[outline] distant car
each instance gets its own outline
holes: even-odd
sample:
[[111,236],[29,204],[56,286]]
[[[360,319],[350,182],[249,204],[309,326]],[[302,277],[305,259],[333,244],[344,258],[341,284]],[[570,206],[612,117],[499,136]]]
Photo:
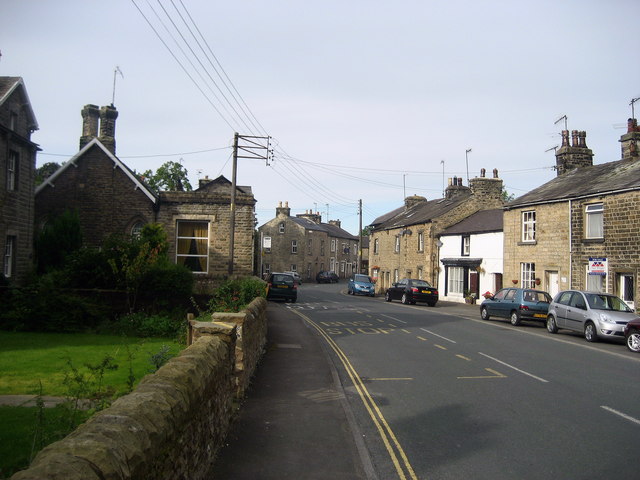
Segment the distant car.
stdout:
[[414,304],[417,302],[425,302],[431,307],[435,306],[438,300],[439,296],[437,289],[431,286],[427,281],[418,279],[402,279],[387,289],[385,293],[385,301],[390,302],[393,300],[400,300],[404,304]]
[[567,329],[583,333],[586,340],[590,342],[595,342],[602,338],[624,339],[624,327],[632,320],[638,318],[622,299],[612,294],[571,290],[558,292],[550,305],[546,322],[547,330],[551,333],[555,333],[560,329]]
[[337,283],[339,279],[338,276],[335,272],[331,271],[321,271],[317,274],[316,279],[317,283]]
[[626,344],[629,350],[633,352],[640,352],[640,318],[630,320],[624,328],[624,332]]
[[303,283],[300,275],[296,272],[290,271],[285,271],[287,272],[282,272],[284,273],[292,275],[298,284],[300,285]]
[[297,283],[292,275],[285,273],[279,273],[275,272],[270,274],[267,279],[267,299],[283,299],[286,301],[290,301],[294,304],[297,300]]
[[375,296],[375,286],[371,279],[368,275],[360,274],[355,274],[349,278],[347,293],[354,295],[359,294],[371,296]]
[[480,315],[483,320],[488,320],[492,317],[500,317],[509,319],[511,324],[515,326],[519,325],[522,320],[533,320],[545,322],[547,318],[547,314],[552,298],[548,293],[540,290],[517,288],[505,288],[500,290],[493,296],[485,299],[480,306]]

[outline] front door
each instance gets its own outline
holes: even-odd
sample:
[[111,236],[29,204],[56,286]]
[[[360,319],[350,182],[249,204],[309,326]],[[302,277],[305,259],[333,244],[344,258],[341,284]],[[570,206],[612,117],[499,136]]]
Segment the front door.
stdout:
[[547,291],[553,299],[559,291],[558,280],[558,271],[547,271]]
[[632,274],[619,274],[619,295],[627,304],[630,308],[634,308],[634,278]]

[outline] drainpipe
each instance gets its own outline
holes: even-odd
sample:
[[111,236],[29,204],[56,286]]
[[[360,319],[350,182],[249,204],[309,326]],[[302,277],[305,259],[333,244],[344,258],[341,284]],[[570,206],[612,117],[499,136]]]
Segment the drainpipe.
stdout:
[[572,279],[572,252],[573,248],[572,239],[572,201],[570,198],[569,203],[569,213],[568,217],[569,227],[569,285],[569,289],[573,288]]

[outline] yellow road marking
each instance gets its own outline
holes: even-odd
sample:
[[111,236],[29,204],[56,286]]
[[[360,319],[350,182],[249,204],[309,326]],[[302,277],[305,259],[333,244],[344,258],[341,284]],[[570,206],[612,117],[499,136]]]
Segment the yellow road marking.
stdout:
[[423,341],[427,341],[428,340],[420,336],[417,337],[417,338]]
[[339,358],[357,391],[359,396],[376,427],[395,468],[399,478],[402,480],[409,478],[413,480],[418,480],[416,475],[402,447],[373,399],[359,376],[347,357],[336,343],[323,329],[307,316],[296,310],[292,311],[300,317],[319,332]]
[[499,378],[507,378],[507,376],[502,374],[501,373],[489,368],[485,368],[485,370],[493,374],[494,375],[486,376],[477,376],[459,377],[456,378],[460,379],[478,379]]
[[459,354],[455,355],[459,358],[460,358],[467,361],[472,361],[469,358]]
[[414,380],[412,379],[414,378],[410,377],[401,378],[403,377],[399,378],[363,378],[363,380],[378,381],[403,381]]
[[411,332],[405,329],[401,329],[401,331],[406,332],[404,333],[410,334]]
[[438,344],[433,344],[438,348],[443,350],[447,350],[447,348],[443,346]]

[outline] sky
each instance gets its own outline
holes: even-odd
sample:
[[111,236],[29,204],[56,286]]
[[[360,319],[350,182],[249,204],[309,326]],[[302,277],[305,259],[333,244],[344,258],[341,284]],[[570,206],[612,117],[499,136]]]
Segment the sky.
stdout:
[[355,236],[359,227],[359,199],[362,203],[362,226],[403,204],[404,196],[420,195],[430,199],[441,198],[448,178],[459,176],[464,181],[497,168],[507,192],[517,197],[555,177],[555,150],[563,127],[587,132],[586,143],[593,151],[595,164],[621,159],[619,139],[632,112],[630,100],[640,97],[640,3],[636,0],[322,0],[238,0],[226,2],[203,0],[0,0],[0,76],[22,76],[40,128],[31,137],[40,147],[37,164],[65,162],[77,152],[82,126],[80,111],[85,104],[108,105],[113,102],[119,113],[116,128],[117,156],[135,171],[155,170],[168,160],[183,164],[195,189],[199,178],[231,177],[233,134],[270,138],[271,159],[238,159],[237,184],[251,186],[255,195],[258,226],[273,218],[278,202],[288,202],[292,215],[312,211],[322,213],[322,220],[340,220],[343,228]]

